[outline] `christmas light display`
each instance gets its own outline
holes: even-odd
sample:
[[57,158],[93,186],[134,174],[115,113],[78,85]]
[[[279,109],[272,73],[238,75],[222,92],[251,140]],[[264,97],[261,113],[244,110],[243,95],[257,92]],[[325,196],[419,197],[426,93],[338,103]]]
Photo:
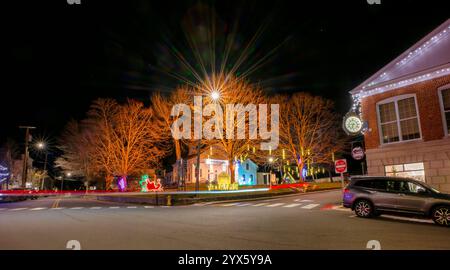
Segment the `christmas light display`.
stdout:
[[152,181],[151,181],[149,176],[146,174],[145,174],[141,176],[141,181],[140,179],[139,184],[141,187],[141,192],[150,192],[148,191],[154,192],[159,191],[163,191],[163,187],[162,186],[161,181],[159,178]]
[[118,181],[118,185],[119,191],[123,192],[126,191],[126,187],[127,187],[125,178],[124,177],[120,177]]

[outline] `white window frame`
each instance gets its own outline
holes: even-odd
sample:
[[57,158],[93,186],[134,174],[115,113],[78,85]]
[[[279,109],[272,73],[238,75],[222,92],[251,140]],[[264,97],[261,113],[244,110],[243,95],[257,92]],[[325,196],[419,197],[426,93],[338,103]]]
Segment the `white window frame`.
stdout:
[[438,88],[439,103],[440,105],[442,120],[443,127],[445,136],[449,136],[450,135],[448,131],[447,123],[445,113],[443,101],[442,91],[450,89],[450,83],[448,84],[447,84]]
[[[388,98],[380,101],[376,103],[377,119],[379,135],[380,145],[390,145],[392,144],[408,142],[422,140],[422,136],[420,118],[420,114],[418,106],[416,94],[403,94],[405,95],[400,95]],[[417,118],[418,124],[419,134],[419,138],[412,139],[408,140],[403,140],[402,135],[400,121],[400,117],[398,107],[398,101],[405,99],[410,98],[413,97],[414,99],[416,111],[416,117],[407,118],[401,120],[406,120],[414,118]],[[396,115],[397,126],[399,138],[399,141],[393,142],[383,142],[383,135],[381,127],[381,120],[379,106],[388,103],[392,103],[390,102],[394,102],[394,106]],[[393,122],[394,121],[383,123],[384,124]]]

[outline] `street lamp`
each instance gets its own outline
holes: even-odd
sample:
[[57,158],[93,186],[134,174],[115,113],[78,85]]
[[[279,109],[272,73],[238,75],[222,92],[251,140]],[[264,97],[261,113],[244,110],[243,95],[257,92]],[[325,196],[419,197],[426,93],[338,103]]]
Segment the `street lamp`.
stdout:
[[[199,191],[200,183],[200,154],[201,142],[201,138],[199,138],[197,146],[197,156],[195,172],[196,176],[195,190],[198,191]],[[218,101],[220,98],[220,92],[216,90],[212,90],[214,91],[210,92],[210,97],[212,101]]]
[[45,142],[41,141],[38,141],[35,146],[37,149],[45,151],[45,156],[44,167],[43,169],[44,173],[42,174],[41,185],[41,190],[45,189],[44,188],[44,185],[46,170],[48,155],[48,150]]
[[215,90],[211,92],[211,96],[212,100],[216,101],[220,99],[220,93],[216,90]]
[[[61,182],[61,193],[63,190],[64,177],[62,177]],[[72,173],[71,172],[67,172],[66,175],[66,177],[71,177],[72,175]]]

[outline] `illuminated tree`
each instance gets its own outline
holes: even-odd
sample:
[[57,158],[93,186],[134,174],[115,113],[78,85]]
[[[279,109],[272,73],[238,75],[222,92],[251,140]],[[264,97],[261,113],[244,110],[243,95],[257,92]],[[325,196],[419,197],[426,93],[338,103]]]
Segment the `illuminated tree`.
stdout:
[[153,122],[152,120],[154,131],[155,129],[155,135],[161,143],[166,142],[164,149],[171,150],[175,150],[176,159],[179,160],[181,159],[182,151],[182,145],[183,141],[174,138],[171,133],[171,129],[172,125],[176,118],[171,116],[171,111],[173,106],[181,103],[189,105],[193,102],[193,94],[192,89],[185,86],[176,88],[169,96],[165,96],[158,92],[154,93],[151,98],[151,105],[154,111]]
[[313,96],[306,93],[296,93],[292,95],[279,95],[272,98],[272,103],[278,103],[280,106],[280,143],[278,148],[273,154],[279,157],[285,157],[286,160],[296,164],[300,172],[305,166],[309,167],[313,164],[331,164],[334,153],[342,151],[345,146],[345,138],[340,131],[339,119],[337,114],[333,110],[333,102],[318,96]]
[[[235,160],[247,157],[249,153],[249,149],[253,149],[253,147],[259,146],[260,139],[256,138],[250,138],[249,121],[249,113],[244,113],[245,118],[238,117],[237,112],[233,114],[232,120],[234,128],[233,130],[229,129],[226,124],[227,110],[226,105],[230,104],[234,105],[241,104],[244,108],[250,104],[258,105],[264,102],[264,95],[262,89],[243,80],[232,76],[219,76],[211,79],[208,83],[204,83],[196,89],[197,94],[201,94],[206,97],[204,100],[205,104],[212,103],[218,103],[222,108],[223,112],[223,125],[222,129],[218,130],[221,134],[220,139],[211,139],[202,141],[202,145],[217,145],[222,152],[221,154],[228,160],[232,184],[235,180]],[[237,128],[240,124],[244,124],[246,135],[239,139],[237,132]],[[234,133],[234,138],[226,138],[229,132]],[[207,121],[216,115],[212,113],[211,117],[204,117],[204,121]],[[214,96],[217,92],[217,101]]]
[[165,151],[157,147],[158,145],[158,134],[155,130],[152,121],[153,113],[152,109],[144,107],[143,103],[132,100],[128,100],[127,104],[119,105],[115,100],[105,99],[100,99],[94,102],[89,113],[88,121],[94,132],[94,164],[106,174],[106,185],[109,189],[114,176],[120,176],[126,181],[128,175],[132,174],[156,165],[158,160],[164,156]]

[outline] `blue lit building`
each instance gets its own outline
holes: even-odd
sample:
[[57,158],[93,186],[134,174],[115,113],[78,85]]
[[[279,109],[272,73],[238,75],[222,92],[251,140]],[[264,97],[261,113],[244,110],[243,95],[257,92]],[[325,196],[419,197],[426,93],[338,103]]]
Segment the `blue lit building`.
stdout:
[[258,166],[252,160],[248,159],[242,162],[239,159],[236,163],[236,169],[235,167],[236,172],[235,175],[236,179],[234,180],[238,181],[239,185],[256,185],[257,183],[257,172]]

